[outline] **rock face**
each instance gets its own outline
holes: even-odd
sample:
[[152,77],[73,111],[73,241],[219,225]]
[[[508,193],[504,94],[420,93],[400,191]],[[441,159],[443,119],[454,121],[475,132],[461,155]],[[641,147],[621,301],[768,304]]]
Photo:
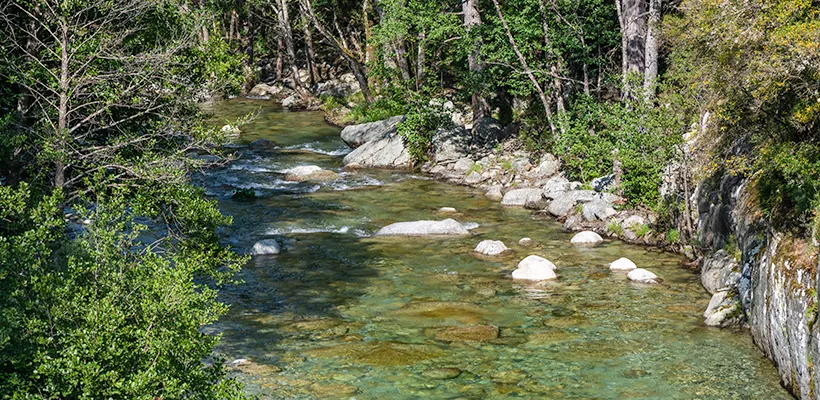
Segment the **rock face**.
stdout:
[[637,269],[637,267],[634,262],[633,262],[627,258],[621,258],[609,264],[609,268],[612,270],[628,271],[632,270]]
[[341,133],[342,140],[349,146],[355,149],[368,142],[382,139],[396,135],[397,125],[404,120],[404,116],[395,116],[385,120],[362,124],[349,126],[345,127]]
[[740,266],[725,250],[721,249],[704,260],[701,272],[701,281],[705,289],[714,295],[717,291],[734,289],[741,277],[739,272]]
[[740,303],[736,296],[737,292],[726,290],[722,290],[714,293],[704,314],[704,324],[708,326],[721,327],[734,326],[739,323],[738,319],[742,316],[742,311],[740,307]]
[[603,242],[603,238],[595,232],[589,231],[584,231],[577,234],[571,239],[571,243],[575,245],[582,246],[596,246]]
[[658,277],[653,273],[647,270],[640,268],[636,268],[638,269],[634,269],[628,273],[627,278],[631,281],[639,283],[650,284],[656,284]]
[[528,208],[542,208],[546,205],[546,201],[543,197],[543,191],[540,189],[529,188],[531,189],[515,189],[508,192],[504,195],[500,205],[505,206],[522,206],[520,207],[528,206]]
[[377,168],[383,168],[406,169],[411,166],[411,158],[405,146],[404,139],[396,134],[396,135],[381,139],[367,142],[346,155],[343,160],[344,165],[350,167]]
[[427,220],[407,222],[399,222],[385,226],[375,233],[375,236],[432,236],[455,235],[470,235],[469,231],[461,224],[457,221],[453,219],[446,219],[441,221],[435,221]]
[[442,164],[456,161],[463,158],[467,158],[469,155],[471,136],[470,132],[460,126],[449,128],[441,128],[433,135],[432,142],[434,150],[433,158],[437,163]]
[[260,255],[274,255],[280,253],[280,247],[278,243],[273,239],[265,239],[257,242],[252,246],[251,254],[255,256]]
[[285,175],[285,179],[289,181],[330,181],[338,179],[338,174],[332,171],[326,170],[314,165],[308,166],[299,166],[282,171]]
[[488,150],[504,139],[503,128],[497,120],[489,117],[484,117],[474,123],[472,135],[472,146],[473,152],[479,152]]
[[526,280],[536,280],[534,281],[556,279],[557,277],[555,272],[556,266],[548,260],[536,255],[530,255],[519,262],[517,269],[513,271],[512,276],[513,279]]
[[474,251],[481,254],[492,256],[500,254],[508,250],[502,241],[484,240],[478,244]]

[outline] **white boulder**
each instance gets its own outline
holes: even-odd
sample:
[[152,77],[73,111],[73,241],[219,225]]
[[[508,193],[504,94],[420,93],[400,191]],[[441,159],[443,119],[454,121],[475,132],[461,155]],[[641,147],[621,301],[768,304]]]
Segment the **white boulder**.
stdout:
[[534,255],[530,255],[519,262],[517,269],[512,272],[512,278],[522,280],[549,280],[558,278],[555,272],[556,267],[552,262],[539,256]]
[[394,223],[384,227],[375,233],[375,236],[431,236],[454,235],[470,235],[469,231],[461,224],[457,221],[453,219],[446,219],[441,221],[426,220]]
[[595,232],[589,231],[584,231],[577,234],[571,239],[571,243],[575,245],[584,246],[596,246],[603,242],[603,238]]
[[609,267],[612,270],[628,271],[632,270],[637,269],[636,264],[627,258],[620,258],[609,265]]
[[278,243],[273,239],[265,239],[257,242],[252,246],[251,254],[255,256],[258,255],[274,255],[280,253],[280,247]]
[[628,273],[627,278],[631,281],[640,283],[653,284],[657,284],[658,277],[653,273],[645,269],[639,268],[633,270]]
[[500,241],[489,240],[485,240],[480,242],[474,250],[475,252],[491,256],[497,255],[502,253],[508,249],[504,243]]

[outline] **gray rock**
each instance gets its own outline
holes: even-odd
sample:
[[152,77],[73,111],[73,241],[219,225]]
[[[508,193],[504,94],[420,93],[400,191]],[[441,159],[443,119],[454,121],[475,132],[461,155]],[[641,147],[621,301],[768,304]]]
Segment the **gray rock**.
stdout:
[[531,172],[529,176],[533,179],[542,179],[551,177],[555,175],[559,172],[560,168],[560,163],[554,155],[548,153],[541,157],[539,165]]
[[612,174],[594,179],[591,183],[593,190],[600,192],[614,188],[615,178],[615,174]]
[[441,128],[433,135],[432,142],[434,150],[433,158],[438,163],[444,163],[451,162],[470,156],[470,149],[469,149],[471,137],[470,132],[459,126],[451,128]]
[[453,166],[453,171],[460,174],[465,174],[472,168],[475,163],[474,161],[468,158],[460,158]]
[[395,223],[385,226],[375,233],[375,236],[391,236],[395,235],[406,236],[432,236],[455,235],[470,235],[469,231],[461,224],[457,221],[453,219],[446,219],[441,221],[435,221],[427,220]]
[[479,243],[474,250],[475,252],[486,255],[491,256],[498,255],[508,250],[504,243],[500,241],[488,240],[484,240]]
[[621,223],[621,225],[625,228],[631,228],[634,226],[646,225],[646,221],[642,216],[638,215],[632,215],[624,219]]
[[477,184],[481,182],[486,179],[482,176],[483,175],[473,171],[465,177],[464,181],[466,184],[473,185]]
[[500,185],[495,185],[490,187],[489,187],[485,195],[488,199],[496,201],[499,201],[503,199],[502,186]]
[[582,210],[582,215],[586,221],[593,221],[598,220],[605,221],[617,214],[617,212],[611,205],[611,204],[601,199],[596,199],[592,201],[584,204]]
[[299,106],[299,98],[295,95],[290,95],[282,100],[281,103],[282,107],[289,108],[294,108]]
[[525,238],[520,239],[518,242],[519,245],[524,246],[529,246],[533,244],[533,240],[530,238],[525,237]]
[[[552,198],[548,211],[553,215],[557,217],[561,217],[565,216],[571,212],[577,204],[591,202],[594,200],[601,200],[607,203],[612,203],[617,200],[617,196],[609,193],[599,193],[589,190],[572,190],[564,192],[556,192],[552,191],[543,193],[545,197]],[[606,213],[602,209],[602,214]]]
[[395,116],[385,120],[362,124],[349,126],[344,128],[341,133],[341,138],[346,144],[352,148],[356,148],[368,142],[382,139],[398,135],[396,130],[398,124],[404,120],[404,116]]
[[474,149],[481,149],[486,150],[490,149],[503,139],[503,131],[502,127],[498,121],[489,117],[484,117],[474,123],[472,135],[472,144]]
[[404,139],[397,135],[385,138],[371,141],[365,143],[345,156],[343,160],[343,165],[355,165],[360,167],[373,168],[390,168],[405,169],[411,167],[411,158],[405,146]]
[[513,169],[519,173],[523,173],[526,172],[532,168],[532,165],[527,158],[522,157],[518,157],[511,162]]
[[534,206],[546,204],[546,201],[543,197],[543,191],[540,189],[528,188],[530,189],[515,189],[508,192],[504,195],[501,204],[504,206],[526,206],[530,204]]
[[314,165],[307,166],[297,166],[280,172],[285,173],[285,179],[289,181],[328,181],[338,179],[338,174],[332,171],[326,170]]
[[255,256],[260,255],[274,255],[280,253],[280,247],[277,241],[273,239],[265,239],[259,241],[254,244],[251,250],[251,254]]
[[589,231],[584,231],[579,233],[578,233],[571,239],[571,243],[575,245],[584,246],[596,246],[603,242],[603,238],[595,232]]
[[739,322],[737,316],[741,315],[740,305],[739,301],[735,295],[728,290],[722,290],[714,293],[704,314],[704,322],[706,326],[723,327],[737,325]]
[[633,270],[637,268],[636,264],[627,258],[620,258],[609,265],[610,270],[629,271]]
[[737,261],[729,255],[726,251],[721,249],[704,260],[701,272],[701,280],[703,285],[706,290],[713,294],[719,291],[731,289],[735,288],[741,276],[739,272],[739,265]]
[[269,140],[265,139],[256,139],[249,144],[250,149],[271,149],[275,147],[275,144]]
[[442,207],[438,209],[438,212],[443,213],[456,213],[457,211],[455,208],[451,207]]

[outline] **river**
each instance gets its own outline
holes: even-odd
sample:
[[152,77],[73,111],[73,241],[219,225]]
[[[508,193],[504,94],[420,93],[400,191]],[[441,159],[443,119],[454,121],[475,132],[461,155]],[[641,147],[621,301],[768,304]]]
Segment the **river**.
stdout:
[[[222,211],[234,217],[234,224],[220,232],[226,243],[244,252],[257,240],[274,237],[284,246],[283,254],[254,258],[240,274],[245,283],[225,289],[221,298],[232,307],[209,331],[224,334],[219,351],[228,361],[240,359],[235,373],[251,393],[266,399],[354,398],[361,399],[463,398],[628,399],[792,399],[780,385],[776,370],[754,345],[747,331],[709,328],[702,324],[702,313],[710,297],[701,286],[698,273],[683,267],[681,256],[611,240],[596,248],[574,248],[556,221],[533,216],[528,210],[503,208],[480,191],[439,182],[418,174],[386,171],[343,172],[337,181],[325,183],[287,182],[279,171],[298,165],[314,165],[340,172],[342,156],[349,151],[339,137],[339,129],[326,124],[318,112],[285,112],[263,101],[235,99],[210,106],[218,124],[259,109],[258,118],[242,128],[243,136],[231,145],[241,157],[226,167],[208,171],[195,180],[218,201]],[[472,236],[456,238],[370,238],[371,233],[392,222],[452,217],[471,229]],[[529,254],[543,255],[558,266],[558,281],[524,284],[509,277],[517,262]],[[623,256],[661,276],[663,285],[630,284],[623,273],[609,272],[608,263]],[[462,326],[498,326],[498,338],[466,342],[447,333]],[[472,250],[483,239],[502,240],[511,250],[498,257],[477,256]],[[232,199],[235,189],[254,191],[256,199]],[[458,213],[444,215],[436,211],[441,207],[454,207]],[[270,140],[270,146],[249,146],[256,139]],[[534,240],[528,248],[517,244],[524,236]]]

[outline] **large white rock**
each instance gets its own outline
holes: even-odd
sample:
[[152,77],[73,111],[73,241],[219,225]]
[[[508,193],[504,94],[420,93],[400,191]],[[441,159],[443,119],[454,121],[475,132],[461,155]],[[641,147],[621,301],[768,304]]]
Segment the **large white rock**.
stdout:
[[628,271],[632,270],[637,269],[636,264],[627,258],[620,258],[609,265],[609,267],[612,270]]
[[253,245],[251,252],[252,255],[274,255],[280,253],[280,247],[278,243],[273,239],[265,239],[257,242]]
[[412,160],[405,146],[404,139],[396,133],[392,136],[366,142],[345,156],[343,160],[343,164],[350,167],[381,168],[387,168],[402,169],[411,168]]
[[338,174],[332,171],[326,170],[314,165],[309,165],[305,166],[299,166],[280,171],[285,174],[285,179],[289,181],[301,181],[310,180],[323,181],[334,180],[338,178]]
[[543,192],[541,189],[529,188],[530,189],[515,189],[504,194],[501,204],[504,206],[526,206],[530,205],[530,208],[537,208],[546,205],[546,201],[543,197]]
[[595,232],[589,231],[584,231],[577,234],[571,239],[571,243],[575,245],[586,246],[596,246],[603,242],[603,238]]
[[657,284],[657,275],[645,269],[638,268],[633,270],[628,273],[627,278],[632,281],[640,283],[653,284]]
[[512,272],[512,279],[529,280],[549,280],[558,278],[555,272],[556,267],[552,262],[539,256],[534,255],[530,255],[519,262],[517,269]]
[[391,236],[395,235],[408,236],[427,236],[450,235],[468,235],[469,231],[464,226],[454,219],[446,219],[441,221],[423,220],[419,221],[401,222],[391,224],[384,227],[375,233],[375,236]]
[[349,126],[345,127],[341,133],[342,140],[352,148],[356,148],[368,142],[382,139],[396,135],[397,126],[404,118],[404,116],[396,116],[384,120],[362,124]]
[[491,256],[500,254],[508,250],[508,249],[504,243],[500,241],[489,240],[485,240],[480,242],[474,250],[474,251],[482,254]]

